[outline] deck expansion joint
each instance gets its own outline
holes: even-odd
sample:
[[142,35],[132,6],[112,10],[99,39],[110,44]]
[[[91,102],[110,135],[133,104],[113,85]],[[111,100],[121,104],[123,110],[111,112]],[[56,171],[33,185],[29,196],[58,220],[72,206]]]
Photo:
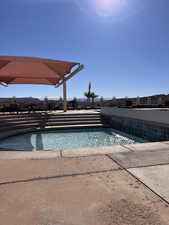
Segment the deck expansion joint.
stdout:
[[143,185],[150,191],[157,196],[168,205],[169,205],[169,201],[167,200],[151,188],[147,185],[131,172],[128,170],[131,168],[126,168],[120,163],[112,157],[111,157],[107,154],[106,156],[119,166],[122,170],[124,170],[135,179],[141,183]]
[[120,171],[122,170],[121,168],[118,168],[114,169],[105,170],[97,171],[92,171],[81,173],[75,173],[59,175],[53,176],[37,177],[30,178],[26,179],[17,180],[13,180],[4,182],[0,182],[0,186],[5,185],[21,183],[33,182],[38,181],[54,179],[58,179],[62,178],[71,177],[84,176],[88,175],[104,173]]

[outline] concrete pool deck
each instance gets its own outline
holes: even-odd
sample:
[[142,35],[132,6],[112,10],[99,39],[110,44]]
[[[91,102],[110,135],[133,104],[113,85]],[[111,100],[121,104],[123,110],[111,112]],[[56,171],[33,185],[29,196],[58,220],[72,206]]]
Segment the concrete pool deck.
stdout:
[[159,142],[157,143],[148,143],[122,146],[106,147],[90,149],[38,152],[1,151],[0,156],[0,216],[2,224],[11,225],[97,225],[163,225],[169,225],[169,180],[168,176],[169,172],[169,142]]

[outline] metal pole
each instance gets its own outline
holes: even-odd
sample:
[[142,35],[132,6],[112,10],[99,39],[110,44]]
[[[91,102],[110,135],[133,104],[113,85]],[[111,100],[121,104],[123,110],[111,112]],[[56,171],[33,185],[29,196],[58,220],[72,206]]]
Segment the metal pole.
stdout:
[[[82,70],[84,69],[84,65],[82,63],[76,70],[71,73],[66,77],[65,78],[66,82],[68,80],[78,73]],[[62,80],[62,81],[58,83],[55,87],[57,88],[63,84],[64,80]]]
[[63,104],[64,112],[68,111],[67,110],[67,87],[66,82],[64,79],[63,86]]

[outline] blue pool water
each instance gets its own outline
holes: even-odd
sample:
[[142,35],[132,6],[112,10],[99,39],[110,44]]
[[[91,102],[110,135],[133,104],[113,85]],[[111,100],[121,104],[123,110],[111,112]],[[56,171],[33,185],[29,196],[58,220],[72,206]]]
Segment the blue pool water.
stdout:
[[29,151],[36,150],[54,150],[75,149],[89,147],[105,146],[122,145],[137,143],[143,143],[148,141],[134,136],[132,136],[127,134],[110,128],[92,128],[88,129],[84,128],[85,129],[74,129],[51,131],[42,131],[29,133],[8,138],[0,142],[0,148],[3,149],[16,150],[14,149],[21,150]]

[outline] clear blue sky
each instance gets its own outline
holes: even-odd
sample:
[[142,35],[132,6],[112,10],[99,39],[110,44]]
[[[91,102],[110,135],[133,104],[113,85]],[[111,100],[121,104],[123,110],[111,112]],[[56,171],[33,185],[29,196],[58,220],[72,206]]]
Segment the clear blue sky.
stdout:
[[[42,57],[81,62],[85,65],[85,70],[75,77],[69,82],[68,89],[69,97],[77,96],[82,97],[87,88],[89,81],[91,81],[93,89],[98,95],[105,97],[142,96],[164,93],[169,94],[169,0],[2,0],[0,6],[0,55],[14,55]],[[25,96],[57,98],[62,95],[62,88],[56,89],[50,86],[12,85],[7,88],[0,87],[0,97],[20,96]]]

